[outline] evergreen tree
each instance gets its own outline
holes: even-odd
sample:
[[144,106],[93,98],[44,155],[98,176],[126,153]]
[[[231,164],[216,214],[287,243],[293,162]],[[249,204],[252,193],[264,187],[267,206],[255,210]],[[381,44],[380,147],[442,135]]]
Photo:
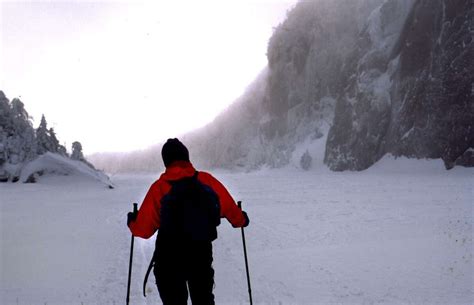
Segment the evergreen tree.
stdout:
[[60,145],[53,128],[50,128],[49,131],[49,138],[50,142],[51,152],[58,153],[59,153],[59,149]]
[[9,100],[7,99],[2,91],[0,91],[0,171],[2,166],[7,160],[7,137],[13,133],[13,120],[12,120],[10,104]]
[[[14,182],[18,181],[23,167],[28,162],[34,159],[39,155],[49,152],[59,154],[68,158],[66,147],[60,143],[53,128],[48,128],[46,119],[43,114],[38,128],[34,128],[29,115],[20,99],[16,98],[10,102],[6,97],[2,91],[0,91],[0,182],[10,181]],[[83,162],[94,169],[93,165],[88,162],[83,155],[81,142],[75,141],[72,146],[72,159]]]
[[[24,165],[38,156],[47,152],[57,153],[68,158],[66,147],[60,143],[53,128],[48,128],[46,119],[43,114],[38,128],[34,128],[29,115],[20,99],[16,98],[10,102],[0,89],[0,182],[5,182],[10,181],[14,182],[18,181]],[[83,155],[81,143],[76,141],[72,146],[72,159],[83,162],[94,169],[93,165],[88,162]]]
[[21,163],[22,162],[33,159],[36,155],[37,149],[34,130],[32,126],[31,119],[25,108],[23,103],[18,98],[14,98],[11,103],[11,109],[10,113],[13,124],[13,130],[7,136],[6,142],[7,156],[13,164]]
[[71,159],[80,161],[84,163],[90,167],[90,168],[95,169],[95,167],[85,159],[85,158],[82,151],[82,145],[80,142],[76,141],[74,143],[73,141],[72,148]]
[[68,157],[69,157],[69,155],[67,151],[65,144],[66,146],[65,142],[64,145],[60,144],[58,144],[58,146],[57,153],[63,156]]
[[53,152],[54,152],[61,155],[61,156],[68,157],[66,146],[59,144],[59,141],[57,137],[56,138],[56,133],[52,127],[49,130],[49,134],[51,141],[51,145],[53,148]]
[[2,91],[0,91],[0,142],[2,138],[1,135],[2,133],[9,134],[13,134],[14,127],[13,126],[13,120],[12,116],[11,111],[10,101],[7,99]]
[[23,125],[31,126],[30,117],[25,108],[23,103],[22,103],[20,99],[16,98],[14,98],[11,103],[11,112],[13,116],[13,119],[17,122],[19,126],[25,126]]
[[85,159],[82,150],[82,146],[80,142],[76,141],[72,143],[72,150],[71,159],[75,160],[84,161],[85,161]]
[[43,113],[39,127],[36,130],[36,134],[37,148],[38,154],[43,154],[47,152],[48,151],[53,151],[51,146],[51,142],[49,132],[47,128],[47,123],[44,115]]

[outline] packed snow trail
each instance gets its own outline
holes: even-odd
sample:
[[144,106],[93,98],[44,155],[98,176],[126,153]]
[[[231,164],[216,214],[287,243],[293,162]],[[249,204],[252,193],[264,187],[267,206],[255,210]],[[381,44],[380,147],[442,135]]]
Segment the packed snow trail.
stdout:
[[[236,200],[241,200],[250,217],[250,226],[245,230],[254,304],[473,304],[473,223],[474,173],[473,169],[457,168],[450,171],[443,170],[442,162],[386,158],[367,171],[335,173],[322,168],[307,172],[294,169],[266,170],[250,173],[213,172],[226,185]],[[126,213],[131,210],[133,202],[140,202],[156,176],[125,176],[111,177],[117,188],[109,191],[102,185],[75,177],[46,177],[36,184],[0,184],[1,261],[0,304],[11,304],[121,304],[125,303],[130,245],[130,233],[126,227]],[[219,229],[219,238],[214,244],[215,292],[217,304],[248,304],[248,294],[240,230],[223,221]],[[146,300],[142,295],[142,281],[154,247],[154,239],[144,240],[136,238],[131,291],[131,304],[160,304],[153,275],[149,279]]]

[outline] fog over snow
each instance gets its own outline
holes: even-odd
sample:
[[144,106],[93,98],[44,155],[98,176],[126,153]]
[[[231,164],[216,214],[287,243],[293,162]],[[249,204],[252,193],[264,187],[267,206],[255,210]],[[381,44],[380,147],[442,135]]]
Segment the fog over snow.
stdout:
[[[197,170],[209,171],[226,186],[235,200],[241,200],[251,222],[245,230],[254,304],[373,304],[394,305],[473,304],[474,134],[473,87],[474,64],[471,24],[474,8],[465,1],[437,0],[329,0],[300,1],[287,15],[287,19],[271,31],[294,3],[274,1],[102,1],[0,2],[0,304],[112,305],[125,303],[131,236],[125,221],[134,201],[140,204],[149,188],[162,172],[161,140],[178,134],[190,151],[190,159]],[[213,243],[217,305],[248,304],[247,282],[240,230],[223,220],[218,229],[219,238]],[[149,277],[146,300],[142,295],[142,281],[154,249],[154,239],[135,239],[130,304],[160,304],[153,274]],[[136,150],[130,152],[83,155],[105,150]]]
[[253,79],[266,66],[266,48],[273,28],[279,24],[296,1],[229,1],[39,1],[23,2],[9,1],[0,3],[0,88],[10,97],[20,97],[38,125],[42,113],[46,114],[50,123],[59,133],[59,138],[69,146],[74,140],[81,139],[86,154],[102,151],[127,151],[143,148],[174,135],[179,135],[206,124],[239,96]]

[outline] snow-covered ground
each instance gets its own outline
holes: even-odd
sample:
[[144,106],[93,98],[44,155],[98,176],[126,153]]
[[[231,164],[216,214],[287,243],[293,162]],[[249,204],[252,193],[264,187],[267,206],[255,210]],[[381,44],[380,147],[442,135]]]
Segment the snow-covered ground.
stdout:
[[46,152],[35,159],[25,164],[21,171],[20,181],[25,182],[33,175],[36,180],[40,179],[40,175],[37,173],[67,176],[71,175],[76,176],[81,176],[85,179],[91,179],[102,183],[113,189],[113,185],[107,175],[102,172],[90,167],[84,162],[78,160],[74,160],[51,152]]
[[[335,173],[321,167],[307,172],[291,168],[244,173],[219,172],[213,173],[225,183],[235,198],[241,201],[252,219],[246,233],[254,302],[258,304],[470,304],[474,303],[473,286],[473,234],[474,170],[460,167],[447,172],[440,161],[406,160],[387,157],[367,171]],[[1,263],[0,304],[30,304],[121,304],[125,303],[130,241],[130,235],[126,227],[126,214],[134,201],[140,202],[151,183],[157,176],[117,176],[111,178],[117,187],[111,190],[96,182],[74,175],[65,177],[45,176],[36,184],[0,184]],[[214,244],[216,279],[215,293],[218,304],[248,304],[248,296],[240,231],[223,222],[219,229],[219,238]],[[131,304],[161,304],[151,275],[147,300],[141,296],[141,284],[155,241],[136,239]]]

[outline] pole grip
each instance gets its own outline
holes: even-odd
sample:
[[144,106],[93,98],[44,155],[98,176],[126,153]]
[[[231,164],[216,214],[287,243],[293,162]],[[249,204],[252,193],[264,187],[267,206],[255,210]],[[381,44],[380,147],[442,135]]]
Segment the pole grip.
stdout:
[[241,201],[237,201],[237,204],[240,210],[241,209],[242,211],[242,202]]
[[133,213],[137,213],[138,211],[138,204],[137,203],[133,203]]

